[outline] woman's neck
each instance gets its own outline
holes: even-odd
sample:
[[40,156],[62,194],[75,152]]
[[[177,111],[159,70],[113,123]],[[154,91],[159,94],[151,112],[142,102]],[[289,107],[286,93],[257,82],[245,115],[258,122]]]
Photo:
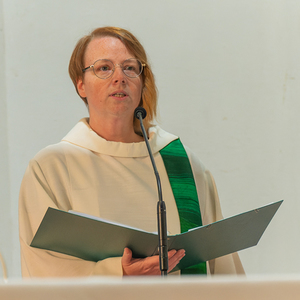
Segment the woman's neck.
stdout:
[[105,120],[105,121],[90,119],[89,124],[93,131],[94,131],[100,136],[108,141],[122,142],[125,143],[139,142],[143,141],[143,137],[135,133],[133,125],[133,121],[129,121],[125,122],[123,120],[117,119]]

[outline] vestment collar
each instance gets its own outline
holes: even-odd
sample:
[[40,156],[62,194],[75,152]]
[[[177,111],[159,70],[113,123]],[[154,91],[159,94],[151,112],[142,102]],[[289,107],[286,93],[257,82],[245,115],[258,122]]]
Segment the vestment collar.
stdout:
[[[78,146],[84,148],[88,149],[94,152],[99,153],[106,155],[121,157],[139,157],[148,156],[148,152],[146,147],[145,142],[127,143],[108,141],[101,137],[95,132],[91,128],[89,125],[89,118],[84,118],[79,121],[71,131],[61,140]],[[149,128],[149,141],[153,154],[155,154],[172,141],[178,138],[178,137],[167,132],[163,130],[157,125]]]

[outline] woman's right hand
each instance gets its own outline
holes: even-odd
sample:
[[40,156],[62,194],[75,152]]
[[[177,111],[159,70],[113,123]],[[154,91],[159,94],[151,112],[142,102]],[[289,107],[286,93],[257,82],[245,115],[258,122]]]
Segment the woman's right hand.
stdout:
[[[159,263],[159,256],[157,255],[141,259],[141,258],[132,258],[132,252],[129,248],[125,248],[123,253],[122,260],[123,276],[136,275],[160,275],[161,273]],[[169,265],[168,272],[175,268],[176,266],[185,255],[185,250],[181,249],[177,251],[175,250],[170,250],[168,253],[168,259]]]

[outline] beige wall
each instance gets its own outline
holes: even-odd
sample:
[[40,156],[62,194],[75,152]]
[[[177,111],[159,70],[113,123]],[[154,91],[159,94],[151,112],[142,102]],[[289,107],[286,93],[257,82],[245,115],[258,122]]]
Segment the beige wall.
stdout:
[[[5,70],[4,39],[3,16],[2,12],[0,15],[0,202],[1,206],[0,213],[0,251],[5,258],[8,263],[9,267],[12,268],[12,262],[13,258],[11,253],[12,243],[12,235],[16,233],[14,231],[13,233],[11,212],[10,190],[8,154],[8,136],[7,117],[6,94]],[[2,11],[2,0],[0,1],[0,13]],[[2,268],[0,268],[0,278],[2,273]]]

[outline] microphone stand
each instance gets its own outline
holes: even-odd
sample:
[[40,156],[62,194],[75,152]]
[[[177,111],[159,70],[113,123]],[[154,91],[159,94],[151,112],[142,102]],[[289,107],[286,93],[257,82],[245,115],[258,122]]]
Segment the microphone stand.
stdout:
[[162,194],[161,183],[158,171],[157,170],[153,155],[148,141],[148,137],[145,130],[142,119],[146,117],[146,111],[142,108],[138,107],[135,112],[135,116],[139,119],[142,131],[153,167],[157,182],[159,200],[157,204],[157,212],[158,234],[159,244],[158,248],[159,252],[159,260],[160,266],[161,276],[166,276],[168,269],[168,246],[167,231],[166,212],[166,208],[165,203],[162,198]]

